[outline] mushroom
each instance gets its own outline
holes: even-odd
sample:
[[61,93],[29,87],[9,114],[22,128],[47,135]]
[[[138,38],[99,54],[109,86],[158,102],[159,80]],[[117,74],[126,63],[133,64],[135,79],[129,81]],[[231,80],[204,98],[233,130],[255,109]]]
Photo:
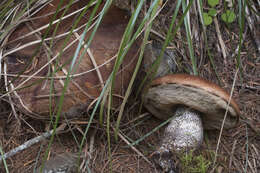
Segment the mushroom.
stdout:
[[[64,87],[64,81],[78,45],[80,36],[83,32],[83,29],[87,23],[92,10],[91,8],[87,10],[86,14],[82,17],[64,49],[63,49],[66,38],[59,35],[69,32],[79,14],[70,14],[90,3],[87,1],[79,1],[74,3],[68,10],[66,14],[70,16],[62,20],[56,32],[54,32],[55,27],[54,23],[50,28],[50,31],[47,36],[46,44],[28,44],[40,40],[39,36],[44,34],[46,30],[41,30],[36,34],[30,34],[31,30],[35,30],[49,24],[53,16],[47,15],[55,12],[60,1],[54,0],[34,15],[32,20],[26,21],[14,30],[8,39],[5,61],[7,66],[7,73],[11,75],[6,78],[12,83],[6,86],[12,86],[17,90],[11,93],[13,102],[19,110],[32,117],[38,119],[50,119],[50,110],[56,110],[58,103],[58,98],[61,94]],[[104,17],[95,34],[95,35],[86,53],[83,48],[81,49],[75,63],[76,64],[67,91],[65,92],[66,98],[63,102],[63,111],[61,117],[69,119],[78,118],[93,103],[100,94],[106,81],[109,77],[113,69],[120,43],[129,19],[127,11],[122,10],[112,5]],[[138,57],[138,50],[140,42],[135,42],[131,47],[125,57],[116,76],[116,81],[113,92],[116,96],[124,94],[136,65]],[[113,97],[113,108],[117,107],[121,102],[121,97]],[[66,8],[66,2],[64,6],[58,14],[59,19]],[[54,43],[51,48],[47,46],[51,37]],[[91,36],[92,29],[85,36],[86,40]],[[54,68],[56,63],[60,69],[55,72]],[[40,45],[40,49],[35,57],[35,51]],[[100,5],[98,12],[102,11],[103,5]],[[56,78],[52,83],[49,76]],[[13,49],[18,47],[20,48],[14,52]],[[54,101],[50,102],[50,95]],[[51,88],[54,91],[50,94]],[[40,18],[42,20],[33,20]],[[49,51],[53,53],[49,55]],[[59,52],[63,52],[60,56]],[[29,78],[23,76],[30,76]],[[23,45],[27,45],[22,48]]]
[[224,125],[224,129],[228,129],[236,126],[239,120],[240,111],[236,102],[232,98],[228,107],[229,94],[217,85],[199,77],[185,74],[171,74],[154,80],[146,91],[143,97],[144,101],[144,106],[155,116],[160,119],[166,120],[172,118],[169,124],[166,128],[159,149],[153,154],[153,158],[156,159],[160,167],[166,172],[174,172],[174,167],[172,157],[172,153],[177,153],[181,151],[198,148],[203,140],[203,130],[217,129],[221,128],[225,113],[227,108],[227,114]]

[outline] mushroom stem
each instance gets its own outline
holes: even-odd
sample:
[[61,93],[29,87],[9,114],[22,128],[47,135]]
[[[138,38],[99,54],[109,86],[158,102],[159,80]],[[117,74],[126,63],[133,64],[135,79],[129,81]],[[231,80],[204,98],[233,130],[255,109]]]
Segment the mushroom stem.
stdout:
[[197,147],[202,143],[203,137],[203,130],[202,121],[198,112],[186,107],[177,108],[174,114],[174,117],[166,128],[164,134],[161,144],[159,148],[152,157],[157,163],[165,172],[169,172],[174,173],[175,168],[173,158],[173,153],[177,153],[183,151],[199,148]]
[[[165,76],[157,78],[149,85],[144,94],[143,98],[145,107],[155,116],[160,119],[166,120],[173,116],[173,119],[165,130],[164,138],[161,142],[161,145],[154,155],[154,161],[166,172],[174,172],[173,156],[176,156],[172,153],[177,153],[177,156],[182,154],[181,150],[183,151],[197,148],[202,143],[203,137],[203,129],[221,129],[224,116],[228,117],[225,120],[225,130],[236,126],[239,121],[240,110],[237,104],[234,100],[230,100],[230,95],[217,85],[199,77],[185,74],[170,74]],[[177,108],[184,105],[186,107]],[[203,120],[203,127],[202,124],[201,117]],[[230,106],[226,104],[230,102]]]

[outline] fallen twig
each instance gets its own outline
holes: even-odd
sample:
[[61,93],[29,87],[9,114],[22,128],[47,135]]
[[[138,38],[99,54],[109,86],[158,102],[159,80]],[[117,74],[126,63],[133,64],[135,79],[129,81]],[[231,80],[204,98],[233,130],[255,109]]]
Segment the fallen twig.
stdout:
[[[54,130],[51,130],[51,131],[43,133],[43,134],[27,141],[23,144],[17,147],[6,153],[0,157],[0,163],[3,160],[8,158],[24,150],[37,143],[38,143],[43,140],[49,137],[53,134]],[[64,124],[60,125],[56,130],[56,134],[57,133],[61,131],[65,128],[66,124]]]
[[220,28],[219,30],[219,25],[217,19],[218,18],[214,18],[213,20],[216,28],[216,31],[219,42],[222,52],[222,54],[224,59],[224,63],[226,66],[227,62],[227,58],[226,47],[221,35]]
[[[251,32],[255,43],[259,54],[260,52],[260,38],[258,34],[256,33],[259,32],[259,27],[256,26],[260,23],[256,22],[259,21],[257,16],[256,13],[254,17],[253,15],[252,17],[253,13],[250,15],[248,7],[246,6],[245,10],[246,14],[245,16]],[[260,55],[257,59],[258,62],[260,59]],[[255,9],[256,9],[253,4],[252,3],[252,7]]]

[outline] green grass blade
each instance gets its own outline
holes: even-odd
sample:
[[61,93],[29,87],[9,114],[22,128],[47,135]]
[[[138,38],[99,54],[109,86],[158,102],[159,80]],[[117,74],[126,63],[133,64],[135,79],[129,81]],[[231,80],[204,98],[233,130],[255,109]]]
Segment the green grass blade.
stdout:
[[[0,147],[0,151],[2,159],[0,159],[4,162],[3,163],[6,173],[9,173],[8,167],[6,161],[4,157],[4,153],[1,146]],[[0,162],[0,164],[1,164],[1,163]]]
[[[79,51],[83,42],[84,37],[90,24],[93,17],[96,13],[97,9],[99,6],[101,2],[101,0],[99,0],[92,12],[89,20],[82,35],[82,37],[78,44],[78,45],[73,58],[70,65],[66,79],[64,83],[64,87],[63,87],[61,96],[60,97],[58,102],[58,106],[56,114],[56,119],[54,123],[53,128],[54,132],[49,141],[48,147],[45,153],[43,163],[40,168],[40,171],[41,173],[44,166],[44,162],[46,161],[48,152],[49,151],[54,139],[54,136],[56,132],[57,125],[59,121],[62,110],[63,101],[65,96],[65,93],[67,89],[68,85],[70,81],[70,75],[73,74],[73,69],[77,58],[79,53]],[[68,35],[64,43],[64,44],[63,48],[64,48],[71,34]],[[60,53],[60,57],[63,51],[63,49],[62,48],[62,52]],[[72,34],[73,27],[71,30],[71,32]],[[91,41],[91,39],[89,42],[90,45]],[[93,32],[92,34],[94,35],[95,33]],[[88,8],[89,6],[85,7]],[[90,4],[92,1],[89,3]]]
[[129,146],[133,146],[138,144],[146,138],[151,135],[155,132],[157,131],[162,127],[170,122],[174,117],[172,117],[170,118],[159,125],[146,134],[144,135],[139,139],[130,144]]
[[241,80],[243,80],[242,75],[243,77],[243,71],[241,61],[241,51],[242,45],[243,33],[245,26],[245,13],[246,1],[248,0],[243,1],[243,2],[240,0],[238,0],[239,14],[239,38],[238,55],[236,57],[237,64],[237,68],[240,70],[240,74]]
[[[144,1],[140,1],[137,6],[129,21],[122,38],[118,52],[118,55],[116,59],[112,73],[110,75],[112,78],[111,82],[110,80],[108,86],[109,88],[113,88],[113,82],[115,78],[115,75],[119,68],[121,63],[122,63],[124,57],[129,49],[133,43],[135,39],[130,40],[131,33],[133,32],[134,26],[136,22],[138,15],[139,14]],[[100,106],[100,113],[99,115],[100,119],[100,123],[102,123],[103,119],[103,114],[104,108],[107,98],[108,95],[110,100],[112,97],[112,92],[110,93],[109,91],[113,91],[109,89],[104,89],[106,90],[103,99],[102,103]],[[111,107],[107,107],[107,108],[110,112]],[[140,29],[140,26],[139,27]]]
[[[141,51],[139,55],[138,62],[137,62],[135,70],[133,74],[126,92],[122,103],[120,109],[117,120],[115,131],[115,135],[116,141],[118,135],[119,127],[123,113],[125,105],[131,92],[132,87],[136,77],[137,73],[142,62],[143,56],[143,55],[145,48],[150,32],[152,24],[152,22],[150,22],[145,32],[144,39],[143,37],[143,42],[141,46]],[[158,8],[159,2],[158,0],[157,2],[153,8],[150,19],[154,18],[154,17],[156,14]],[[149,15],[148,13],[147,15]]]
[[149,85],[149,82],[151,82],[146,80],[149,78],[152,80],[154,77],[158,68],[162,58],[165,50],[169,43],[170,42],[173,40],[178,30],[182,24],[184,19],[184,17],[187,13],[192,4],[193,0],[190,1],[188,6],[187,7],[185,11],[174,30],[173,29],[174,23],[176,20],[177,15],[179,11],[179,10],[182,0],[178,0],[173,16],[172,20],[171,21],[170,27],[167,33],[165,42],[164,43],[161,51],[159,56],[151,67],[148,71],[146,75],[142,81],[137,91],[137,95],[141,95],[140,94],[146,82],[148,83],[147,85]]
[[[198,75],[197,68],[197,61],[194,55],[194,51],[191,37],[191,31],[189,18],[189,13],[187,13],[188,15],[185,15],[184,22],[186,32],[186,36],[188,43],[189,52],[192,64],[193,71],[194,75]],[[184,13],[187,7],[185,1],[182,1],[182,7]]]

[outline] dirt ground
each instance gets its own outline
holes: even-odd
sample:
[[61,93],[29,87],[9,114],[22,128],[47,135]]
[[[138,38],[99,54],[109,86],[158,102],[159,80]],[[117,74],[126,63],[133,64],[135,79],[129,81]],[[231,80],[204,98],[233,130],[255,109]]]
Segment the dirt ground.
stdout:
[[[193,41],[195,56],[198,57],[198,67],[199,75],[221,86],[227,91],[231,91],[234,82],[234,87],[233,98],[237,101],[241,111],[241,117],[238,127],[228,130],[224,130],[222,134],[215,165],[213,163],[219,135],[219,131],[206,131],[203,144],[198,151],[194,152],[194,157],[201,155],[211,163],[207,172],[242,172],[255,173],[260,172],[260,63],[259,59],[260,55],[256,48],[253,37],[247,25],[247,32],[245,32],[241,53],[241,71],[236,74],[236,58],[231,56],[239,43],[239,30],[237,22],[227,26],[219,20],[220,29],[223,41],[228,50],[228,56],[224,59],[217,42],[218,36],[214,25],[207,27],[208,45],[215,62],[216,71],[220,80],[218,80],[207,56],[203,45],[198,41]],[[133,99],[136,93],[134,89],[132,96],[127,104],[120,127],[120,136],[117,142],[114,137],[113,127],[115,127],[116,119],[111,121],[110,136],[111,146],[108,146],[108,136],[105,127],[101,127],[98,123],[98,115],[94,118],[94,122],[91,126],[87,136],[86,144],[84,146],[84,150],[90,160],[89,166],[92,172],[124,172],[141,173],[160,172],[160,169],[156,168],[151,159],[151,155],[155,150],[163,134],[164,128],[160,129],[148,136],[132,147],[131,148],[125,140],[133,142],[141,138],[158,126],[163,122],[155,118],[144,108],[140,109],[141,101],[140,97],[136,100]],[[1,98],[0,103],[0,146],[5,153],[46,131],[44,121],[36,120],[29,117],[18,111],[18,118],[15,117],[9,104],[7,98]],[[86,112],[82,119],[70,121],[71,129],[67,126],[64,132],[55,136],[53,144],[51,146],[48,158],[58,155],[64,152],[77,152],[79,144],[89,120],[89,116]],[[48,145],[48,140],[34,145],[23,151],[7,159],[8,170],[12,173],[23,173],[32,172],[40,163],[36,160],[41,160]],[[191,64],[189,58],[183,58],[182,54],[188,55],[188,51],[187,44],[180,35],[185,35],[184,31],[179,33],[174,40],[176,52],[182,67],[191,68]],[[94,134],[94,141],[93,150],[89,152],[90,143],[92,134]],[[6,172],[3,165],[0,165],[0,172]],[[179,165],[180,173],[184,169],[180,162]],[[179,68],[177,72],[184,72],[183,68]],[[135,85],[139,85],[137,81]],[[115,118],[118,112],[116,111]]]

